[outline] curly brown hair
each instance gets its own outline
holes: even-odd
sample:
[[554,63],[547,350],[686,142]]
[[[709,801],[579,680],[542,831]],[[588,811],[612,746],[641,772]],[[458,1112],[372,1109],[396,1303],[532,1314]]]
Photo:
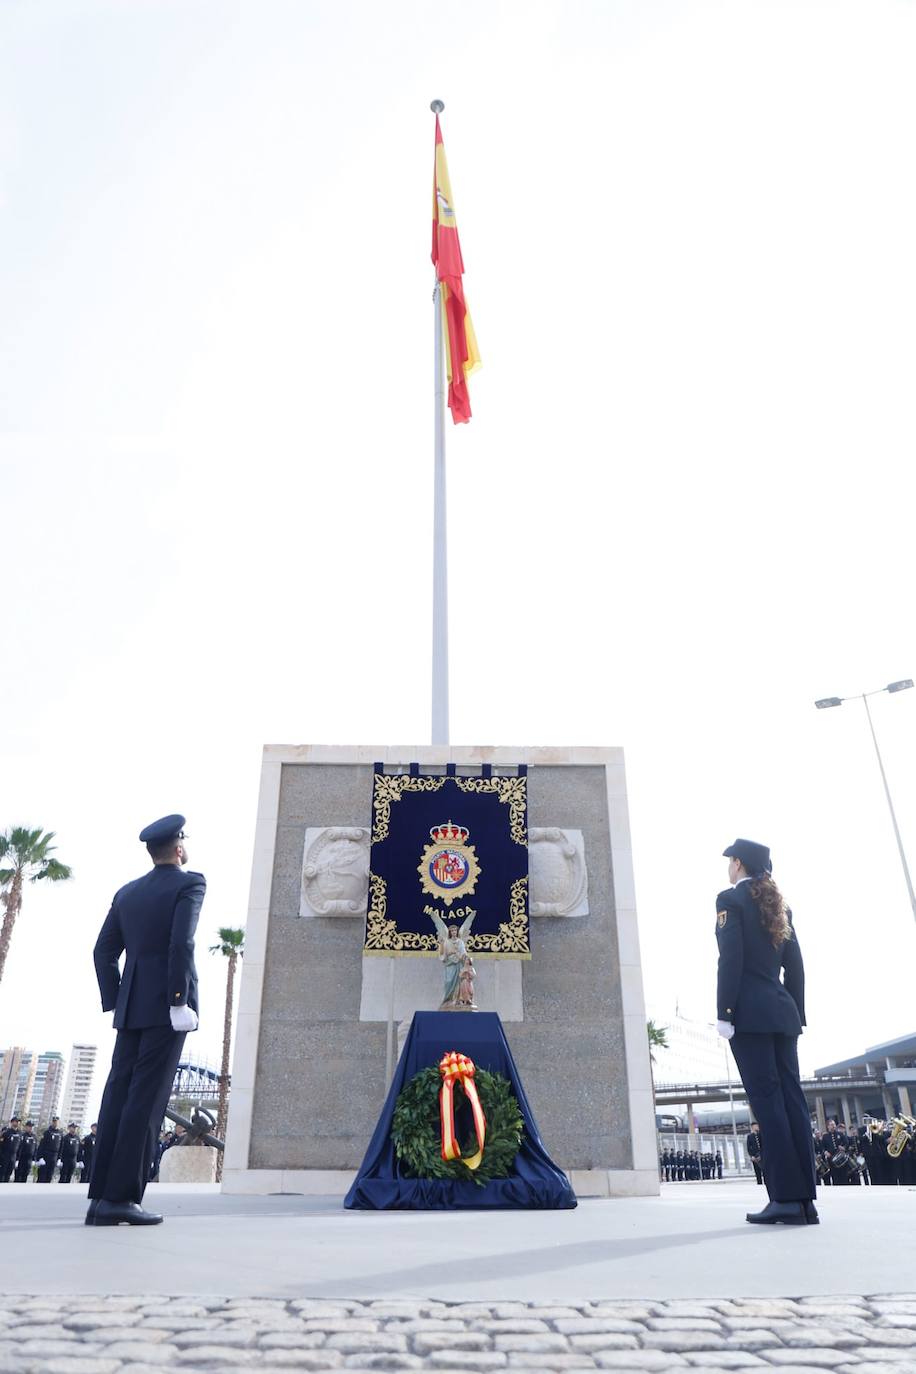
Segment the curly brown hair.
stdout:
[[750,885],[751,894],[760,912],[762,924],[770,936],[773,946],[777,948],[791,938],[793,933],[789,919],[787,905],[775,882],[769,875],[762,875],[752,881]]

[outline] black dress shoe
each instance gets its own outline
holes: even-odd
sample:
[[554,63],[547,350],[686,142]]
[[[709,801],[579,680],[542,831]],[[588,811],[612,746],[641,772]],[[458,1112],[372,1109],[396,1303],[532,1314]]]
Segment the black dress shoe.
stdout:
[[138,1204],[131,1202],[113,1202],[102,1199],[98,1201],[92,1224],[96,1226],[113,1226],[121,1224],[136,1225],[151,1225],[160,1224],[163,1220],[162,1215],[144,1211]]
[[751,1223],[796,1225],[803,1226],[807,1224],[807,1219],[804,1206],[801,1202],[786,1202],[770,1201],[763,1210],[757,1213],[746,1213],[746,1220]]
[[814,1201],[807,1200],[802,1203],[805,1214],[806,1224],[813,1225],[819,1224],[820,1220]]
[[91,1199],[89,1205],[84,1224],[88,1226],[95,1225],[95,1217],[98,1206],[98,1199]]

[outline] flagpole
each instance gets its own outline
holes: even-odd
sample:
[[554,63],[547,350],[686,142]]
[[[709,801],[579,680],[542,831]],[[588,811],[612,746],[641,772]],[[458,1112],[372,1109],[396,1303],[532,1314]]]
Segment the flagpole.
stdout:
[[[447,515],[445,453],[445,393],[443,328],[441,304],[441,286],[437,278],[433,295],[434,315],[434,447],[433,606],[431,743],[435,744],[449,744],[448,596]],[[437,116],[444,108],[443,101],[433,100],[430,107]]]

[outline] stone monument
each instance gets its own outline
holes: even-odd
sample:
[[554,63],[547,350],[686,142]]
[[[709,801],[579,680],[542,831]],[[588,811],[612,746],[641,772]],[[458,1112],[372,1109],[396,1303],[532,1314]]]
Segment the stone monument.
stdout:
[[623,750],[595,748],[266,746],[264,751],[222,1186],[224,1192],[344,1194],[359,1166],[386,1094],[395,1034],[404,1035],[415,1010],[437,1010],[443,998],[443,966],[438,958],[364,957],[363,950],[369,871],[369,832],[374,761],[393,771],[417,762],[423,772],[442,773],[449,762],[473,775],[486,762],[497,772],[528,765],[531,960],[475,958],[472,997],[478,1007],[499,1012],[543,1139],[580,1197],[658,1193],[656,1134],[630,847]]

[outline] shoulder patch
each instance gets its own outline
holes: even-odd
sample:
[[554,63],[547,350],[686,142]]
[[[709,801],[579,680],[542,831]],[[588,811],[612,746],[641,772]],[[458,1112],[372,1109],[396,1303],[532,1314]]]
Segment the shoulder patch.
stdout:
[[728,917],[728,913],[726,910],[722,910],[717,913],[717,925],[720,930],[725,927]]

